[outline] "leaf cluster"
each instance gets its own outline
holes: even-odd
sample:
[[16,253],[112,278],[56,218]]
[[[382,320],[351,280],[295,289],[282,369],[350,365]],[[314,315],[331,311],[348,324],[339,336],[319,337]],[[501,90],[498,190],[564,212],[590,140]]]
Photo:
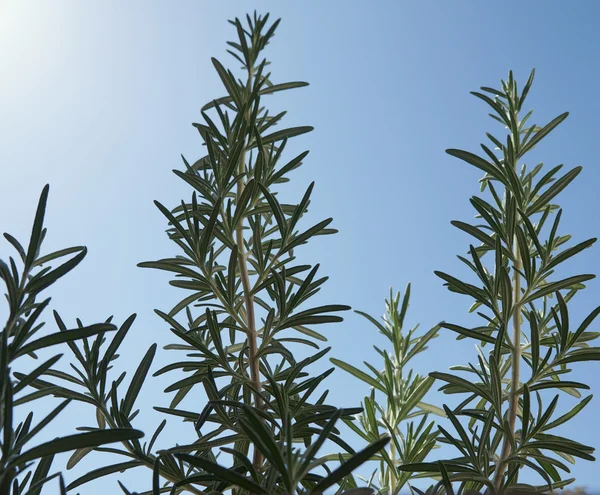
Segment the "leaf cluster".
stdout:
[[[54,350],[65,344],[73,348],[81,341],[86,347],[88,358],[99,350],[87,347],[89,338],[94,337],[98,343],[117,328],[109,322],[68,329],[55,311],[55,316],[59,330],[51,333],[42,332],[45,323],[41,320],[44,310],[49,306],[50,298],[43,298],[43,292],[77,266],[86,255],[86,248],[81,246],[62,249],[45,255],[40,254],[47,231],[43,226],[49,189],[48,185],[43,189],[38,205],[27,249],[12,235],[5,233],[4,237],[16,251],[18,257],[9,257],[9,263],[0,260],[0,276],[5,285],[8,308],[8,317],[0,336],[0,494],[26,495],[38,495],[46,482],[58,477],[61,493],[66,493],[60,473],[49,474],[55,455],[77,449],[90,449],[118,441],[136,441],[144,434],[128,426],[106,431],[98,429],[56,438],[42,443],[36,442],[39,435],[68,405],[73,398],[57,389],[43,388],[30,392],[45,374],[59,376],[63,373],[55,367],[64,355]],[[49,395],[62,398],[61,402],[39,421],[34,420],[34,403]],[[32,361],[49,352],[53,355],[32,367]]]

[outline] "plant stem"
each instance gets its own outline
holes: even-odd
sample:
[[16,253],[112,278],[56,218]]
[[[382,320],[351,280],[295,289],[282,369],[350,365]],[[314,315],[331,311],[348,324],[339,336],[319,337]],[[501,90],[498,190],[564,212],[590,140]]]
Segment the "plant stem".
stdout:
[[[255,321],[254,300],[249,277],[244,244],[243,227],[242,220],[236,230],[236,239],[238,250],[238,261],[240,269],[240,275],[244,293],[245,306],[248,331],[249,351],[249,360],[250,376],[253,384],[257,391],[261,391],[262,387],[259,371],[257,336]],[[263,404],[262,398],[259,393],[255,392],[255,403],[256,407],[261,408]],[[242,190],[241,181],[238,185],[238,191]]]
[[[244,241],[244,219],[242,218],[236,228],[236,240],[238,256],[238,261],[245,302],[247,332],[249,352],[248,358],[251,381],[255,389],[254,394],[255,407],[261,409],[264,404],[260,392],[262,388],[260,373],[258,350],[258,338],[255,321],[255,311],[253,293],[247,266],[247,256]],[[255,469],[260,470],[264,460],[260,450],[255,448],[253,455],[253,462]],[[244,150],[241,155],[238,170],[238,174],[242,175],[246,173],[246,151]],[[248,80],[247,87],[249,92],[251,90],[254,73],[253,65],[249,65],[248,72]],[[244,178],[237,183],[237,195],[238,201],[242,194],[245,186]],[[247,111],[247,116],[249,121],[250,105]]]
[[494,475],[494,486],[497,494],[500,490],[504,475],[507,468],[507,460],[511,453],[511,446],[510,437],[514,437],[520,391],[520,371],[521,349],[520,337],[521,331],[521,283],[519,270],[522,270],[522,264],[521,255],[517,245],[516,237],[515,236],[514,246],[515,260],[513,268],[513,286],[514,290],[513,299],[514,303],[513,312],[513,334],[512,341],[513,347],[512,351],[511,382],[509,396],[508,423],[509,429],[509,434],[504,434],[501,456]]
[[[392,495],[396,495],[396,488],[397,472],[393,469],[388,469],[389,475],[389,493]],[[393,440],[390,444],[390,457],[392,461],[392,466],[396,467],[396,454]]]

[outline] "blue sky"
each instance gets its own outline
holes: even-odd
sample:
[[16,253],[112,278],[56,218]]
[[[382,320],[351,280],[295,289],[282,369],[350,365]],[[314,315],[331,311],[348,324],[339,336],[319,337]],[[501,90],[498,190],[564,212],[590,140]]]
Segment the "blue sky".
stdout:
[[[312,151],[285,193],[290,201],[299,200],[309,182],[316,181],[310,218],[316,220],[332,216],[339,235],[316,240],[301,253],[306,261],[319,261],[330,280],[318,298],[325,303],[344,303],[378,316],[390,286],[403,290],[408,281],[414,285],[409,321],[428,328],[441,320],[464,323],[469,301],[446,291],[433,270],[462,273],[456,255],[466,252],[470,239],[450,225],[451,219],[470,221],[474,215],[467,198],[478,193],[479,172],[444,154],[446,147],[476,150],[488,131],[501,133],[482,103],[468,93],[482,85],[496,86],[511,68],[521,82],[536,67],[536,82],[528,101],[539,124],[567,110],[572,115],[535,153],[549,165],[584,166],[582,175],[561,197],[564,231],[580,241],[600,234],[597,152],[598,80],[600,76],[598,17],[600,6],[597,2],[403,2],[399,1],[211,2],[101,2],[4,0],[0,5],[0,135],[0,230],[26,240],[41,187],[50,182],[47,249],[85,244],[90,252],[82,266],[52,289],[53,305],[69,321],[78,316],[89,324],[113,314],[119,322],[135,311],[139,316],[125,346],[127,360],[137,363],[151,342],[169,343],[169,330],[153,313],[153,308],[168,309],[181,297],[162,273],[136,268],[136,262],[177,254],[163,232],[166,223],[152,203],[153,199],[172,207],[191,192],[170,170],[181,167],[180,153],[193,161],[203,153],[200,138],[190,123],[198,121],[200,106],[223,93],[209,58],[214,55],[235,69],[224,49],[235,33],[226,20],[255,9],[283,19],[268,53],[275,81],[307,80],[310,87],[271,98],[273,109],[288,109],[287,125],[313,125],[316,131],[295,141],[298,148]],[[347,320],[326,330],[335,356],[355,364],[376,358],[369,345],[380,342],[374,330],[357,315],[348,314]],[[417,364],[420,371],[439,370],[477,358],[473,345],[444,334]],[[600,448],[600,430],[594,425],[600,406],[596,398],[564,431],[566,435]],[[338,370],[329,381],[332,401],[355,406],[368,391]],[[600,284],[594,280],[574,304],[573,321],[580,322],[600,301]],[[597,272],[598,245],[569,263],[572,273]],[[571,471],[580,484],[599,489],[594,464],[579,462]],[[600,387],[597,365],[578,366],[574,377]],[[156,392],[169,381],[158,379],[141,396],[147,406],[157,404]],[[84,487],[80,493],[96,493],[116,486],[113,478]],[[137,479],[130,488],[142,489],[150,483],[149,472],[139,471],[123,479]],[[149,431],[163,418],[150,413],[140,418],[140,427]],[[84,422],[92,423],[91,410],[72,408]],[[155,366],[174,357],[162,351]],[[8,245],[1,245],[2,259],[8,254]],[[65,418],[57,429],[73,424]]]

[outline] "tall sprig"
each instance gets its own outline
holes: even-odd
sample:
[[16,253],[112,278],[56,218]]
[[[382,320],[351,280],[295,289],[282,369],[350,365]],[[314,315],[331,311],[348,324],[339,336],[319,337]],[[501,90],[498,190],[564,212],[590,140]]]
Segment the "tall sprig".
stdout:
[[[215,58],[212,62],[228,94],[202,108],[203,123],[195,124],[208,154],[191,164],[184,159],[185,171],[173,171],[194,189],[191,200],[171,209],[155,202],[170,224],[167,233],[183,253],[173,257],[139,265],[176,273],[170,285],[190,291],[170,312],[156,311],[179,340],[167,348],[187,352],[186,361],[176,360],[156,372],[155,376],[174,371],[181,373],[165,392],[176,392],[169,407],[155,407],[158,411],[193,424],[193,433],[171,448],[153,451],[166,422],[160,424],[149,443],[123,442],[124,449],[109,449],[113,453],[125,457],[125,461],[101,467],[71,482],[68,490],[105,475],[143,466],[153,469],[152,488],[146,494],[193,492],[197,493],[318,493],[341,482],[349,473],[385,445],[389,438],[378,439],[357,453],[340,436],[335,422],[361,412],[360,408],[338,409],[325,403],[329,391],[319,388],[333,368],[312,377],[307,368],[329,352],[329,348],[319,350],[318,342],[327,339],[311,327],[343,320],[333,313],[349,309],[343,305],[307,306],[307,301],[319,292],[327,277],[318,277],[318,266],[296,263],[295,251],[315,236],[333,233],[330,218],[308,227],[300,227],[314,187],[312,183],[298,204],[280,203],[276,185],[288,181],[288,174],[300,166],[308,151],[282,162],[288,139],[312,130],[309,126],[274,130],[286,112],[271,116],[260,101],[267,95],[307,85],[302,82],[273,84],[265,70],[268,62],[260,57],[280,21],[268,25],[268,16],[253,16],[244,27],[239,19],[232,21],[239,38],[229,51],[242,65],[244,79],[238,79]],[[124,394],[120,392],[126,374],[109,379],[116,353],[133,322],[133,315],[124,323],[110,343],[103,359],[98,356],[101,343],[91,344],[96,353],[82,355],[81,349],[71,348],[80,365],[77,375],[53,376],[67,383],[59,392],[95,405],[98,425],[108,430],[130,424],[139,411],[133,407],[154,360],[156,345],[151,346],[134,373]],[[348,454],[335,468],[321,451],[325,444]],[[91,449],[81,449],[72,456],[68,468],[76,464]],[[43,390],[58,388],[55,382],[38,381],[34,385]],[[298,344],[319,352],[298,356]],[[179,407],[184,400],[190,400],[190,408]],[[121,484],[124,493],[131,493]]]
[[[587,384],[563,379],[573,363],[600,359],[600,348],[588,346],[599,334],[587,330],[600,311],[598,307],[577,326],[570,321],[568,303],[594,275],[586,274],[563,277],[558,274],[568,269],[568,260],[594,243],[595,238],[564,248],[571,236],[558,234],[562,210],[552,201],[581,172],[581,166],[560,175],[562,164],[546,170],[542,163],[532,167],[524,163],[524,157],[568,116],[564,113],[542,127],[528,124],[533,111],[524,113],[523,107],[534,78],[533,71],[520,94],[512,72],[499,90],[486,87],[474,94],[493,109],[491,117],[508,130],[502,140],[488,133],[490,145],[482,144],[483,156],[452,148],[446,151],[483,171],[482,190],[490,192],[487,199],[475,196],[470,200],[477,213],[477,226],[454,220],[453,225],[475,238],[479,245],[471,245],[467,257],[458,256],[474,274],[475,282],[464,281],[442,272],[436,272],[450,291],[474,298],[472,309],[483,321],[473,329],[443,322],[440,326],[481,343],[477,363],[452,368],[471,375],[466,378],[454,374],[437,372],[430,375],[447,383],[440,389],[449,394],[467,394],[466,399],[454,409],[444,407],[455,430],[453,434],[440,427],[441,441],[454,445],[460,452],[460,457],[439,464],[425,463],[402,466],[404,470],[417,470],[438,473],[442,479],[437,489],[451,491],[453,482],[460,482],[460,490],[480,490],[484,485],[490,494],[526,488],[519,480],[519,472],[525,467],[537,472],[550,489],[564,486],[573,480],[562,480],[560,471],[569,472],[568,468],[557,456],[573,463],[575,457],[593,461],[592,448],[549,431],[571,419],[591,400],[589,395],[566,414],[553,418],[560,394],[545,403],[540,392],[554,390],[580,398],[582,390],[590,389]],[[537,415],[531,402],[534,395],[537,401]],[[466,427],[460,419],[471,418]],[[487,345],[492,348],[486,353],[481,349]]]
[[[282,384],[284,391],[298,405],[295,414],[300,415],[309,408],[314,414],[324,406],[310,405],[298,396],[296,377],[297,362],[287,346],[291,342],[319,348],[314,342],[325,338],[306,326],[343,320],[328,313],[350,309],[340,304],[298,309],[312,296],[318,292],[327,277],[317,278],[318,267],[295,263],[295,250],[314,236],[336,232],[327,228],[332,219],[322,221],[305,230],[300,229],[299,222],[307,210],[314,184],[310,185],[299,204],[295,205],[280,203],[274,185],[288,180],[288,173],[300,166],[307,152],[302,153],[286,163],[280,163],[288,139],[313,130],[306,126],[274,130],[286,112],[272,116],[262,105],[263,96],[288,89],[306,86],[303,82],[273,84],[266,70],[268,62],[259,57],[274,34],[279,20],[268,26],[268,16],[247,18],[247,28],[237,19],[233,22],[239,38],[229,52],[242,64],[245,80],[238,79],[215,58],[212,62],[227,92],[226,96],[207,105],[202,109],[203,123],[195,124],[207,149],[207,155],[190,165],[184,158],[186,170],[174,172],[195,189],[190,203],[183,203],[172,212],[157,202],[158,207],[171,223],[169,236],[183,251],[184,255],[140,265],[176,272],[178,277],[171,285],[190,290],[190,294],[167,314],[158,312],[192,351],[199,353],[201,367],[193,371],[192,376],[176,386],[177,393],[172,406],[180,402],[196,383],[215,383],[210,376],[229,383],[222,391],[206,389],[212,400],[223,398],[254,406],[260,410],[273,409],[274,384]],[[188,328],[184,328],[174,317],[187,307]],[[264,460],[260,450],[254,449],[253,466],[260,470]],[[221,405],[226,417],[237,413],[237,405]],[[231,429],[230,419],[219,421],[218,433]],[[195,315],[189,308],[193,304],[206,309]],[[291,336],[286,330],[294,330],[301,337]],[[217,119],[209,117],[208,110],[214,110]]]
[[[373,459],[379,462],[377,474],[377,492],[392,495],[398,495],[416,474],[398,470],[399,465],[423,461],[436,446],[437,431],[434,427],[435,423],[427,420],[429,413],[445,416],[444,410],[423,401],[435,381],[432,377],[416,374],[409,367],[413,358],[428,349],[428,343],[438,335],[439,325],[420,335],[417,334],[418,326],[405,330],[405,321],[410,299],[410,283],[401,300],[399,292],[394,296],[392,290],[386,302],[386,313],[381,322],[363,312],[356,311],[370,321],[388,341],[389,346],[385,348],[374,347],[382,361],[377,367],[365,361],[367,372],[338,359],[330,359],[334,364],[370,386],[372,391],[363,401],[363,412],[356,422],[345,420],[346,424],[365,441],[374,442],[386,436],[391,438],[388,448],[379,452]],[[354,477],[349,475],[348,480],[355,486]]]
[[[298,204],[282,204],[275,189],[278,184],[289,181],[288,174],[301,165],[308,151],[283,162],[284,151],[289,139],[313,130],[307,126],[276,129],[286,112],[271,116],[261,102],[266,95],[308,85],[303,82],[273,83],[265,69],[269,63],[260,56],[274,34],[279,20],[268,26],[268,16],[255,16],[244,27],[239,19],[232,21],[239,37],[229,52],[242,64],[245,79],[238,79],[216,59],[211,60],[228,94],[202,108],[203,123],[195,124],[207,149],[207,155],[190,165],[184,158],[186,170],[174,172],[195,189],[190,203],[183,203],[172,212],[156,203],[172,225],[169,234],[185,255],[140,265],[176,272],[177,276],[172,285],[190,290],[191,294],[167,314],[159,312],[198,360],[195,366],[185,363],[169,366],[160,372],[179,368],[191,373],[189,377],[174,384],[169,390],[178,391],[167,413],[178,413],[172,410],[196,385],[202,383],[210,401],[195,424],[200,438],[186,449],[233,443],[233,450],[226,451],[238,459],[245,459],[252,442],[252,477],[268,481],[276,467],[278,474],[269,483],[270,491],[277,487],[291,493],[301,479],[306,485],[308,478],[291,469],[297,454],[292,443],[303,442],[307,445],[320,445],[326,438],[338,443],[345,451],[354,452],[340,437],[330,418],[353,415],[359,409],[339,410],[325,404],[327,391],[314,401],[310,397],[331,370],[312,378],[304,368],[327,353],[327,349],[298,362],[289,344],[299,344],[318,349],[317,341],[326,341],[325,337],[313,329],[314,325],[342,321],[341,317],[330,314],[349,309],[345,305],[306,306],[308,300],[318,292],[328,277],[317,277],[318,267],[295,262],[295,250],[315,236],[334,233],[328,226],[333,219],[326,219],[306,228],[300,226],[309,205],[314,183],[310,185]],[[262,441],[248,436],[248,431],[269,431],[276,441],[271,451],[283,450],[282,456],[268,456],[258,445],[269,444],[268,435]],[[187,329],[174,319],[184,307],[187,315]],[[248,429],[246,423],[256,418],[265,426]],[[195,315],[190,306],[207,308]],[[207,422],[217,426],[202,434]],[[313,434],[322,439],[311,444]],[[319,486],[319,478],[313,476],[311,481]],[[248,406],[256,408],[250,417]]]

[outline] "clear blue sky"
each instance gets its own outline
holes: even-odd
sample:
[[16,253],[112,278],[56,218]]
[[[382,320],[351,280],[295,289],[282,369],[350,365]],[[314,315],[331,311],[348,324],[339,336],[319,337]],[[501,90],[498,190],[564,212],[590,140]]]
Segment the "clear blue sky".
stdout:
[[[287,193],[289,200],[298,200],[310,181],[316,180],[311,219],[333,217],[340,234],[317,240],[301,253],[307,261],[319,261],[330,280],[319,297],[322,302],[344,303],[378,316],[390,286],[401,290],[409,280],[414,285],[409,320],[428,328],[441,320],[464,322],[468,301],[445,290],[432,271],[462,272],[455,255],[465,252],[471,239],[450,226],[450,219],[470,220],[474,216],[467,198],[478,192],[479,173],[443,153],[449,147],[476,150],[486,131],[502,132],[487,115],[486,106],[467,93],[483,85],[496,86],[511,68],[522,82],[533,66],[538,74],[529,102],[536,111],[536,122],[542,123],[567,110],[572,115],[541,147],[538,154],[548,164],[584,165],[582,176],[559,198],[564,210],[563,229],[579,240],[600,234],[600,207],[597,133],[600,32],[597,28],[600,6],[597,2],[530,1],[526,2],[426,1],[180,2],[107,1],[102,2],[1,0],[0,5],[0,229],[26,240],[41,187],[50,182],[47,248],[86,244],[90,252],[85,262],[52,290],[53,304],[69,322],[78,316],[90,324],[113,313],[119,322],[135,311],[139,316],[124,349],[135,364],[152,342],[168,343],[170,332],[151,310],[170,308],[179,298],[179,291],[168,286],[166,274],[136,268],[136,262],[177,254],[163,232],[166,222],[151,202],[156,199],[171,207],[191,193],[170,170],[181,167],[180,152],[193,161],[203,153],[200,138],[190,123],[198,121],[200,106],[223,93],[209,58],[214,55],[234,67],[224,49],[235,33],[226,20],[254,9],[284,19],[268,52],[275,81],[307,80],[311,87],[272,98],[273,107],[289,109],[287,124],[315,125],[315,132],[296,140],[298,148],[312,151]],[[333,355],[355,364],[376,358],[369,345],[379,341],[374,330],[359,317],[350,313],[344,323],[328,327]],[[473,345],[444,335],[417,365],[422,372],[476,359]],[[596,426],[600,405],[597,398],[564,433],[600,448],[600,429]],[[357,405],[367,390],[339,371],[330,379],[331,399],[348,406]],[[573,317],[577,323],[600,302],[600,284],[594,280],[574,304]],[[573,273],[598,271],[598,245],[569,264]],[[572,471],[582,485],[600,489],[594,464],[579,462]],[[149,487],[151,474],[143,469],[123,477],[134,490]],[[598,367],[579,366],[574,376],[599,388]],[[99,493],[117,488],[114,478],[83,487],[80,493]],[[146,405],[157,404],[156,394],[169,380],[155,380],[142,397]],[[163,418],[147,413],[138,424],[149,432]],[[78,422],[93,424],[89,409],[73,407]],[[56,430],[73,424],[73,416],[57,421]],[[156,366],[173,358],[162,351]],[[0,253],[4,260],[9,247],[2,245]]]

